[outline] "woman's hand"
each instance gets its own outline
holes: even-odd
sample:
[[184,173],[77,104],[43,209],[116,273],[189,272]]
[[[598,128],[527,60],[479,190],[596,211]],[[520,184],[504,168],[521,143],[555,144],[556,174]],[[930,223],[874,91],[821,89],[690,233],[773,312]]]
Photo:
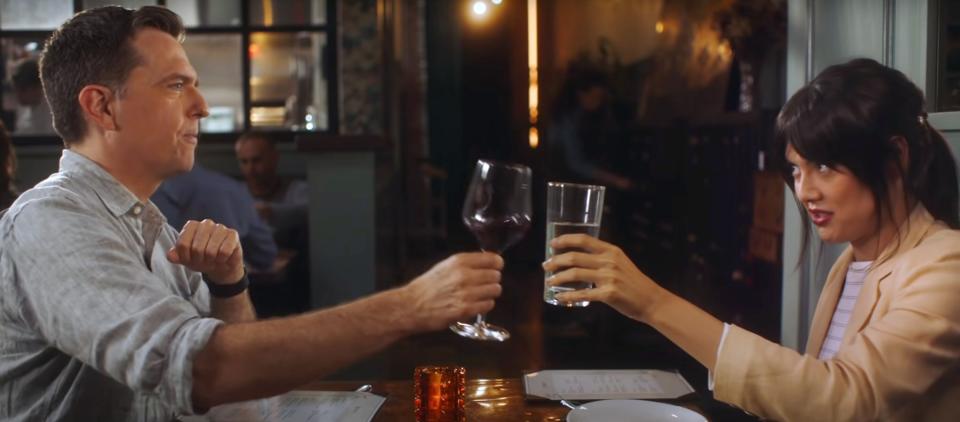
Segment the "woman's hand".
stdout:
[[593,283],[595,287],[591,289],[584,289],[557,294],[556,298],[562,302],[595,301],[606,303],[621,313],[633,319],[647,323],[655,308],[669,293],[640,271],[626,256],[620,248],[590,236],[582,234],[563,235],[552,240],[550,246],[555,250],[577,250],[554,256],[543,264],[544,269],[555,273],[548,281],[548,285],[557,286],[572,282],[581,281]]

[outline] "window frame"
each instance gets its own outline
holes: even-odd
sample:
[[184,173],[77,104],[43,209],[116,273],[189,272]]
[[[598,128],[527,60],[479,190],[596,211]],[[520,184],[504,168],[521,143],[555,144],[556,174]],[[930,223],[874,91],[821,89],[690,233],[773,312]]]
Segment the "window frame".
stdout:
[[[280,142],[291,142],[299,134],[339,134],[339,87],[337,7],[337,0],[325,0],[326,13],[325,24],[275,25],[270,26],[250,25],[250,7],[252,0],[237,0],[240,4],[240,24],[235,26],[224,25],[185,27],[187,37],[194,35],[241,35],[241,50],[242,105],[244,112],[243,124],[239,131],[206,133],[202,134],[204,141],[211,143],[232,143],[240,134],[253,130],[260,130],[275,134]],[[257,32],[294,34],[300,32],[307,32],[323,34],[324,43],[320,53],[321,66],[317,67],[323,76],[327,90],[327,128],[311,131],[269,127],[261,128],[251,127],[251,60],[247,51],[249,47],[251,34]],[[15,145],[62,144],[59,135],[18,135],[11,133]],[[0,39],[14,38],[48,38],[54,30],[5,30],[0,26]],[[84,10],[82,0],[73,0],[74,13]],[[5,66],[0,65],[0,81],[6,81],[7,77]],[[168,0],[154,0],[156,5],[166,7]],[[0,54],[0,63],[5,63],[6,58]]]

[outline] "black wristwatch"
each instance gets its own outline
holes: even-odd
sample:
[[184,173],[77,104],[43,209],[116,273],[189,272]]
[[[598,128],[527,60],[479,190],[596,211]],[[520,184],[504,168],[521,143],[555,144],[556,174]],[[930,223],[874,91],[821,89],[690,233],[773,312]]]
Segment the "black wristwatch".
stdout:
[[243,293],[249,286],[249,279],[245,268],[242,278],[237,282],[229,284],[218,284],[213,282],[208,278],[207,274],[203,274],[203,280],[207,286],[212,296],[223,299],[232,297]]

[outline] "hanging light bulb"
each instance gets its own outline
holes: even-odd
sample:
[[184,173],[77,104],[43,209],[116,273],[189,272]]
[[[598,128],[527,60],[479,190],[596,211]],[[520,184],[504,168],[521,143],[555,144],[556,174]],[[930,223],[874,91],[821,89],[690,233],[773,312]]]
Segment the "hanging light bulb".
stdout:
[[473,3],[472,8],[473,13],[478,16],[484,16],[488,11],[488,7],[485,1],[478,0]]

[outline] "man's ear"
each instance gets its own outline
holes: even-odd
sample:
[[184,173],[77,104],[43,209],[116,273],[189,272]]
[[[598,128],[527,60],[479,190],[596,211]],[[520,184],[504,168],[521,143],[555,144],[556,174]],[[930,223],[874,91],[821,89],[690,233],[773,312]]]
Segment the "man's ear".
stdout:
[[114,131],[119,129],[115,116],[115,111],[113,106],[114,92],[109,88],[102,85],[87,85],[82,89],[78,95],[78,100],[86,119],[93,124],[105,131]]

